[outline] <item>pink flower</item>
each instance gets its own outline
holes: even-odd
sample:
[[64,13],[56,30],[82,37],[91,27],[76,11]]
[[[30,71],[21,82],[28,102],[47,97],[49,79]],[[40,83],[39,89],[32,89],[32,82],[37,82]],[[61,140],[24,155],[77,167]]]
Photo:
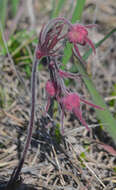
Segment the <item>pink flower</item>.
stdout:
[[48,80],[45,87],[46,91],[48,95],[49,96],[54,97],[56,93],[55,85],[52,81]]
[[84,26],[79,24],[75,24],[71,26],[67,35],[69,41],[74,44],[74,53],[76,53],[78,57],[79,55],[80,59],[81,57],[77,44],[79,44],[83,46],[87,44],[88,43],[93,50],[95,54],[95,47],[93,43],[88,37],[88,32],[87,28],[91,28],[97,26],[95,25],[88,25]]
[[82,45],[84,45],[86,40],[87,35],[88,37],[88,32],[86,28],[84,26],[77,24],[73,25],[70,29],[70,30],[68,34],[69,41],[73,43],[78,43]]
[[[99,106],[93,104],[83,99],[76,93],[69,93],[69,94],[65,96],[60,100],[62,108],[62,113],[63,115],[64,114],[64,110],[70,111],[71,112],[75,114],[75,115],[85,127],[89,130],[88,126],[84,119],[82,117],[82,112],[80,108],[80,103],[83,102],[86,104],[88,104],[90,106],[94,107],[94,108],[103,110],[104,109]],[[61,120],[62,124],[62,129],[63,127],[63,117],[64,117],[62,114],[62,121]]]

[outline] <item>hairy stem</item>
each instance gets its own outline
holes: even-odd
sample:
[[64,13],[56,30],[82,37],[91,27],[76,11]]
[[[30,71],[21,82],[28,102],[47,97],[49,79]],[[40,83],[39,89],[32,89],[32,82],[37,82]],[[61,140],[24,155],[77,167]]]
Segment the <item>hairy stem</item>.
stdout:
[[36,92],[36,74],[37,66],[38,62],[37,64],[37,59],[35,58],[33,65],[32,71],[31,84],[31,108],[30,119],[28,129],[28,133],[27,138],[24,149],[21,159],[19,162],[18,166],[15,168],[7,185],[8,188],[9,186],[14,184],[18,179],[20,173],[23,166],[26,155],[30,144],[32,135],[32,131],[34,123],[35,112],[35,108]]

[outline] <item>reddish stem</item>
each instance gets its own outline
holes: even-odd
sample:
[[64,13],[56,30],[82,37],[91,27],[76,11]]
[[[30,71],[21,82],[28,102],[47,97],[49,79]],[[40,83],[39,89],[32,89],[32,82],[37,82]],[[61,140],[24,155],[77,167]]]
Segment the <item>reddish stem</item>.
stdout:
[[37,64],[37,60],[35,57],[35,60],[33,64],[32,72],[31,83],[31,108],[30,119],[28,129],[28,133],[27,138],[24,149],[21,160],[20,160],[18,165],[14,170],[9,181],[7,185],[7,189],[8,188],[12,185],[15,184],[19,177],[21,170],[23,166],[26,155],[30,144],[32,135],[32,131],[34,123],[35,112],[35,108],[36,92],[36,74],[37,66],[38,62]]

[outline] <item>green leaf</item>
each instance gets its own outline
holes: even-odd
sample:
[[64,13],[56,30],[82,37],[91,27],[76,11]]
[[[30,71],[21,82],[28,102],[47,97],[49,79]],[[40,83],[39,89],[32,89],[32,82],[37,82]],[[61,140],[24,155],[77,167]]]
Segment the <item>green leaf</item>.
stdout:
[[64,49],[64,55],[63,56],[61,69],[63,69],[64,71],[64,69],[72,54],[72,46],[73,48],[72,43],[71,45],[68,41],[66,44],[66,47]]
[[[75,61],[76,63],[77,69],[80,73],[81,74],[85,84],[89,92],[92,97],[94,103],[104,108],[104,111],[98,110],[96,110],[96,113],[101,122],[102,123],[103,123],[105,128],[114,140],[115,142],[116,140],[116,121],[113,117],[105,103],[103,99],[96,89],[94,84],[93,83],[93,82],[89,76],[88,75],[84,67],[83,68],[83,63],[82,63]],[[95,44],[95,48],[99,47],[102,43],[106,40],[115,32],[116,32],[116,28],[113,29],[102,39],[97,43]],[[90,56],[92,52],[92,48],[91,48],[84,54],[83,59],[85,60]]]
[[[82,75],[82,77],[92,97],[94,103],[101,106],[105,108],[105,111],[96,110],[97,115],[101,122],[102,123],[104,123],[104,126],[105,128],[114,140],[115,142],[116,140],[116,121],[113,117],[111,113],[109,112],[108,108],[105,103],[103,99],[98,92],[95,87],[92,81],[88,75],[87,74],[85,70],[82,65],[82,64],[76,62],[77,64],[77,68],[78,70]],[[115,32],[116,32],[116,28],[113,29],[102,39],[97,43],[95,44],[95,48],[99,47],[102,43],[106,40]],[[84,55],[83,58],[85,60],[91,55],[92,51],[91,47]],[[85,73],[87,76],[87,78],[83,76]]]
[[83,68],[83,64],[79,62],[76,59],[75,62],[77,66],[77,68],[79,72],[82,76],[84,82],[93,100],[93,101],[95,104],[100,106],[104,108],[104,111],[103,111],[96,109],[96,113],[98,117],[103,124],[105,128],[114,140],[116,141],[116,120],[111,116],[113,115],[109,112],[108,108],[105,103],[103,99],[96,89],[94,84],[90,77],[88,75],[84,67]]

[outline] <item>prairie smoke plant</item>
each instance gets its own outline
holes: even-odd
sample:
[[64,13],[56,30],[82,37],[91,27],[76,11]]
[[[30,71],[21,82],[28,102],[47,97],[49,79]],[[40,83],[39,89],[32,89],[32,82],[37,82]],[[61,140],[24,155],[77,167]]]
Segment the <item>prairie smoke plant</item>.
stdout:
[[92,42],[88,37],[88,30],[86,29],[94,27],[96,25],[88,25],[84,26],[77,23],[75,24],[71,24],[67,19],[60,17],[62,18],[57,18],[53,19],[43,26],[39,36],[37,47],[35,51],[35,55],[32,69],[31,84],[31,104],[30,119],[28,129],[28,133],[23,153],[18,165],[14,170],[8,183],[7,186],[8,190],[14,184],[15,184],[18,179],[20,173],[29,147],[32,135],[32,130],[34,125],[35,115],[36,93],[36,74],[37,66],[42,58],[46,56],[47,60],[48,71],[50,75],[50,79],[47,81],[45,89],[46,89],[47,98],[47,102],[46,111],[47,112],[51,103],[51,98],[54,98],[58,103],[60,107],[61,111],[61,123],[62,133],[63,131],[63,123],[64,113],[65,111],[69,111],[73,113],[88,130],[88,127],[85,121],[82,117],[82,112],[80,108],[80,103],[83,102],[93,107],[98,109],[102,109],[102,108],[87,101],[83,99],[76,93],[70,92],[70,90],[66,87],[64,82],[64,78],[78,79],[80,75],[60,70],[60,63],[57,61],[60,55],[61,48],[65,46],[61,43],[67,41],[68,41],[74,45],[73,49],[73,53],[77,56],[82,63],[83,63],[78,47],[78,44],[83,46],[87,44],[92,48],[95,53],[95,48],[93,43]]

